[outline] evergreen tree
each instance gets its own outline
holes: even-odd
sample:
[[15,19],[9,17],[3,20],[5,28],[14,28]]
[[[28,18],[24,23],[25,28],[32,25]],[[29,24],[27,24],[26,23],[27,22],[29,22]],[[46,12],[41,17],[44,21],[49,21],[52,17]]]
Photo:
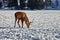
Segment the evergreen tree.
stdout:
[[17,6],[18,6],[17,0],[8,0],[8,7]]
[[58,0],[56,0],[56,7],[57,7],[59,3],[58,4]]
[[25,1],[27,0],[20,0],[20,8],[23,9],[24,9],[25,5]]
[[47,0],[45,1],[46,5],[47,6],[51,6],[51,0]]
[[43,0],[29,0],[28,2],[28,6],[31,10],[36,9],[42,9],[43,7]]

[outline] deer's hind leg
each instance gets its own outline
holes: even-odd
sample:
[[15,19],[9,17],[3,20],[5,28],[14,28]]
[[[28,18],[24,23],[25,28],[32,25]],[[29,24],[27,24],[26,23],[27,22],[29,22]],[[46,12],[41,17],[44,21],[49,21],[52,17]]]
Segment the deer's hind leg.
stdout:
[[20,20],[19,18],[17,22],[20,29],[20,23],[19,25]]
[[17,18],[15,18],[14,29],[16,25]]

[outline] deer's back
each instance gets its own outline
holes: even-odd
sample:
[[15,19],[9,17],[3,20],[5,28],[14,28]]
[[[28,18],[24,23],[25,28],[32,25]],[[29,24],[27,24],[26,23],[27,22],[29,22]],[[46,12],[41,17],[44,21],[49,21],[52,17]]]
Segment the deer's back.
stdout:
[[15,15],[16,18],[22,18],[26,16],[26,13],[24,12],[16,12]]

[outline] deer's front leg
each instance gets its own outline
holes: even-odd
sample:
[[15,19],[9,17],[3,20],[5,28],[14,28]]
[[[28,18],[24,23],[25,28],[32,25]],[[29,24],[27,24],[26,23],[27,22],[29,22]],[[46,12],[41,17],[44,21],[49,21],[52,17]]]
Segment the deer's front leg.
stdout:
[[22,29],[23,27],[23,20],[21,20],[22,24]]
[[14,28],[15,28],[17,19],[15,18]]

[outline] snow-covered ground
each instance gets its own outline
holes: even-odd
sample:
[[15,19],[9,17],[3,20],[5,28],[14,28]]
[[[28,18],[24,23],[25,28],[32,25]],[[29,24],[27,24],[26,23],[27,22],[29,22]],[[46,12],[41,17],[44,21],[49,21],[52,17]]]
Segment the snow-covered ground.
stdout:
[[[43,10],[37,11],[39,10],[35,11],[37,10],[33,11],[26,10],[28,11],[20,10],[7,10],[9,11],[5,10],[1,10],[0,13],[0,40],[60,40],[60,11],[58,10],[53,10],[55,11],[49,10]],[[30,21],[32,22],[29,29],[27,27],[25,23],[23,28],[21,27],[20,29],[16,23],[16,28],[14,28],[14,23],[15,17],[14,16],[15,12],[19,12],[17,11],[21,12],[19,11],[26,12],[27,15]]]

